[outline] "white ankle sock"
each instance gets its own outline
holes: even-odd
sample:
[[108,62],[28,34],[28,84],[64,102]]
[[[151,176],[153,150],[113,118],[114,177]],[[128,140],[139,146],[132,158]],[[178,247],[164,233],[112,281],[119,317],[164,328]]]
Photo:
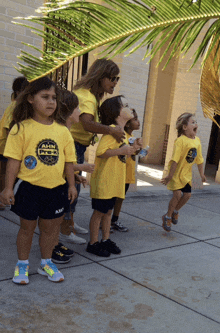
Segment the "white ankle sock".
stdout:
[[18,263],[29,264],[29,260],[28,259],[26,260],[18,260],[17,264]]

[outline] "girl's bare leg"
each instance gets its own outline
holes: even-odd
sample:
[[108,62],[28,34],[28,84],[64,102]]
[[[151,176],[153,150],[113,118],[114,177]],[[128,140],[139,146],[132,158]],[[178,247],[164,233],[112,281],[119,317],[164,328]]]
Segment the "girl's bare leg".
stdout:
[[21,260],[28,260],[31,247],[32,243],[33,234],[37,224],[37,220],[27,220],[20,218],[20,228],[17,237],[17,245],[18,259]]
[[124,200],[120,198],[116,198],[116,201],[114,207],[113,215],[118,217],[120,213],[122,205],[122,204]]
[[178,203],[181,199],[182,195],[182,192],[180,190],[177,190],[173,191],[173,196],[169,203],[168,208],[167,216],[170,217],[171,217],[173,212],[176,208],[178,204]]
[[54,219],[39,219],[39,227],[40,231],[39,242],[41,253],[41,258],[43,259],[47,259],[51,258],[53,249],[54,249],[55,245],[57,245],[59,240],[60,224],[62,223],[63,217],[62,215],[62,217]]
[[71,234],[71,230],[72,224],[73,224],[72,219],[65,219],[64,216],[60,227],[60,232],[64,235],[69,235]]
[[91,245],[98,241],[98,237],[100,224],[101,221],[103,216],[104,216],[104,213],[102,213],[96,210],[94,210],[90,220],[90,227],[89,225],[90,231],[90,245]]
[[102,218],[102,240],[106,240],[109,239],[110,235],[110,231],[111,221],[112,210],[109,210]]
[[175,209],[175,210],[179,211],[187,202],[190,198],[191,197],[191,193],[183,193],[183,195],[179,201]]

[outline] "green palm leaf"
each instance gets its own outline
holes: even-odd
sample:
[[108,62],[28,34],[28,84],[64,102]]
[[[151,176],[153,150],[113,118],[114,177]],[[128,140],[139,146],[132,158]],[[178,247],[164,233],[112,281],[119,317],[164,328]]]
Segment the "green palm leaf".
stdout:
[[[21,19],[35,24],[35,27],[29,24],[16,23],[30,28],[34,33],[43,37],[44,43],[44,48],[38,58],[26,52],[21,52],[20,58],[25,64],[19,63],[18,71],[25,75],[30,81],[51,73],[75,57],[82,55],[100,46],[107,46],[105,55],[112,57],[117,54],[127,52],[131,53],[142,47],[146,48],[145,58],[149,56],[151,60],[165,43],[166,49],[160,61],[169,52],[169,59],[182,53],[186,54],[198,37],[206,24],[211,20],[216,19],[209,27],[196,53],[192,66],[204,53],[214,33],[217,41],[220,36],[220,2],[211,0],[200,0],[196,2],[189,0],[118,0],[103,0],[107,6],[103,6],[89,1],[75,1],[69,2],[53,0],[38,10],[44,15]],[[219,52],[219,43],[215,51]],[[28,45],[32,48],[36,49],[33,45]],[[204,61],[206,61],[209,54],[207,54]],[[149,49],[154,41],[153,47]]]

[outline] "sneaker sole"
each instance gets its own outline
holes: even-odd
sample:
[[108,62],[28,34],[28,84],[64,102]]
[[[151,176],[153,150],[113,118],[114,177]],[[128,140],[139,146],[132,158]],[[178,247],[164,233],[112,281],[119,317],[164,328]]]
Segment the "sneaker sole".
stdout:
[[100,257],[108,257],[111,255],[110,251],[108,255],[100,255],[91,251],[90,251],[86,249],[86,252],[93,254]]
[[54,280],[45,272],[39,268],[38,268],[37,272],[41,275],[48,277],[49,280],[53,282],[60,282],[64,281],[64,278],[60,278],[59,280]]
[[18,281],[14,281],[14,279],[12,279],[12,282],[16,284],[25,285],[26,285],[30,282],[28,281],[23,280],[19,282]]
[[130,229],[122,230],[121,230],[115,227],[113,227],[113,229],[118,231],[121,232],[128,232],[129,230]]
[[69,258],[69,259],[65,261],[61,261],[51,258],[51,260],[53,263],[60,264],[65,264],[71,261],[71,258]]

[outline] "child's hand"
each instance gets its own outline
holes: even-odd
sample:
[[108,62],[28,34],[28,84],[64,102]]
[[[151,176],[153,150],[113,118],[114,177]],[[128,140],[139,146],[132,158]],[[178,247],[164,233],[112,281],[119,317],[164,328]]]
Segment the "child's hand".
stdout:
[[114,126],[116,127],[110,127],[110,135],[112,135],[117,141],[118,142],[120,143],[121,141],[122,143],[125,137],[125,134],[123,129],[118,125]]
[[75,179],[76,183],[79,183],[83,184],[84,189],[88,183],[86,178],[80,175],[75,174]]
[[14,194],[12,189],[9,189],[5,188],[0,194],[0,200],[3,204],[8,205],[14,205],[15,201]]
[[75,186],[72,186],[68,188],[68,200],[70,200],[70,204],[72,204],[77,197],[78,195],[77,191]]
[[133,147],[135,150],[135,152],[140,151],[142,149],[143,143],[142,138],[137,138],[134,142]]
[[201,178],[202,182],[206,182],[207,180],[205,175],[203,175],[205,174],[201,175]]
[[83,165],[83,171],[90,173],[93,173],[95,166],[95,164],[91,164],[85,163]]
[[161,179],[161,183],[165,185],[167,185],[172,178],[168,175],[167,177]]
[[121,147],[120,150],[120,154],[123,155],[130,155],[134,154],[135,150],[133,146],[127,145],[125,145]]

